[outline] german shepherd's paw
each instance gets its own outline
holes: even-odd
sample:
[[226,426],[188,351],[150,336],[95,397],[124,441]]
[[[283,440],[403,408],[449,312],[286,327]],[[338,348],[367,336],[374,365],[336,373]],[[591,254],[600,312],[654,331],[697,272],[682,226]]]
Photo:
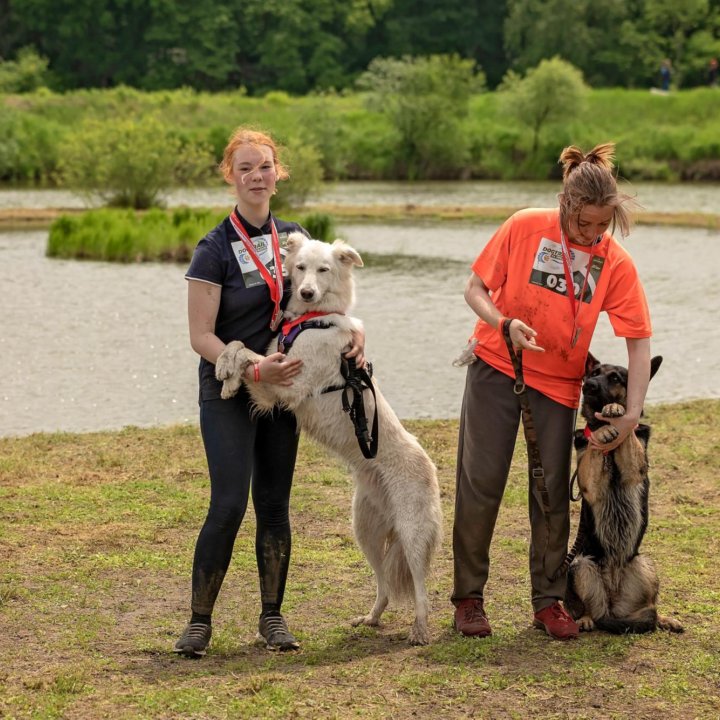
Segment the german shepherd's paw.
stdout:
[[603,417],[614,418],[620,417],[624,416],[625,412],[625,408],[620,404],[616,403],[609,403],[603,407],[601,413]]
[[616,439],[619,435],[619,431],[615,427],[611,425],[605,425],[595,431],[595,435],[600,442],[605,443],[609,443]]
[[584,615],[576,620],[577,623],[581,631],[585,632],[589,632],[594,629],[595,625],[592,619],[589,615]]
[[673,618],[666,616],[659,616],[658,614],[657,624],[660,629],[672,632],[679,633],[683,633],[684,629],[683,625],[677,620]]

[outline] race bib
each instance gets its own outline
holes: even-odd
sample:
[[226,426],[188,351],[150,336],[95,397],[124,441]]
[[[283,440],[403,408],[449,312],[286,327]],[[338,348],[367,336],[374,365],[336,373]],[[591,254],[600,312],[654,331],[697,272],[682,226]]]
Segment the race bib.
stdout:
[[[535,257],[529,281],[532,284],[543,287],[553,292],[567,296],[567,282],[563,264],[562,245],[558,242],[541,238]],[[593,297],[605,261],[604,257],[597,256],[581,250],[570,248],[571,268],[573,283],[573,293],[575,298],[589,304]]]
[[[265,282],[247,250],[240,239],[230,243],[242,274],[245,287],[248,288],[263,284]],[[257,256],[269,271],[273,278],[275,277],[275,264],[273,255],[271,235],[267,234],[251,238]],[[287,252],[287,239],[288,233],[278,233],[281,257],[284,262]],[[287,278],[287,270],[283,262],[283,276]]]

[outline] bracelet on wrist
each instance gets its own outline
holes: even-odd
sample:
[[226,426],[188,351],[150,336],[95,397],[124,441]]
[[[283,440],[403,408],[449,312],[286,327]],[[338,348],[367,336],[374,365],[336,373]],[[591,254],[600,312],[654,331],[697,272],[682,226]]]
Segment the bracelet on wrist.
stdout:
[[253,365],[253,372],[254,382],[256,383],[260,381],[260,366],[259,362],[254,362]]

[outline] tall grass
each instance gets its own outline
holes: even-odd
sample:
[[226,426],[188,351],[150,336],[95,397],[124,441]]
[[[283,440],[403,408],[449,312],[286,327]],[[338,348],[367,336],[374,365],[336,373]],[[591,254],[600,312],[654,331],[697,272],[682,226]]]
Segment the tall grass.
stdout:
[[[50,229],[46,253],[49,257],[85,259],[120,262],[172,261],[185,263],[189,260],[198,241],[227,215],[227,211],[189,208],[178,208],[171,212],[159,209],[154,209],[141,213],[132,210],[106,209],[91,210],[78,215],[63,215],[53,222]],[[335,227],[331,217],[322,213],[313,213],[296,219],[315,238],[328,241],[334,239]]]

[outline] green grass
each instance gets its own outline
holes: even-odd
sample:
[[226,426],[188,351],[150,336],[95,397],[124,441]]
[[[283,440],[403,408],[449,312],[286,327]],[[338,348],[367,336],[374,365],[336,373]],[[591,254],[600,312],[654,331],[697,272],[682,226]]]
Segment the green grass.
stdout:
[[[457,422],[451,421],[407,422],[438,466],[446,533],[429,578],[431,645],[417,649],[406,644],[412,607],[390,605],[380,629],[350,627],[350,619],[368,609],[374,597],[371,571],[352,538],[350,522],[351,481],[342,467],[308,439],[302,440],[292,499],[293,558],[283,611],[303,645],[300,653],[272,655],[253,643],[260,603],[254,554],[254,522],[251,509],[238,535],[233,560],[216,608],[213,641],[208,657],[196,662],[174,656],[170,649],[188,617],[190,568],[194,543],[208,504],[205,461],[197,427],[188,426],[85,434],[42,434],[0,440],[0,625],[9,661],[0,666],[0,716],[10,718],[391,718],[671,718],[717,718],[720,714],[720,662],[717,651],[717,629],[720,624],[720,580],[716,562],[720,533],[719,442],[715,424],[720,401],[700,401],[648,408],[647,419],[653,427],[651,521],[643,548],[654,557],[661,576],[660,611],[681,618],[687,632],[621,638],[593,632],[572,643],[553,642],[531,627],[527,557],[528,528],[523,451],[517,452],[496,529],[486,601],[495,635],[482,641],[459,637],[451,628],[452,555],[451,548]],[[578,506],[572,505],[573,528],[577,524]]]

